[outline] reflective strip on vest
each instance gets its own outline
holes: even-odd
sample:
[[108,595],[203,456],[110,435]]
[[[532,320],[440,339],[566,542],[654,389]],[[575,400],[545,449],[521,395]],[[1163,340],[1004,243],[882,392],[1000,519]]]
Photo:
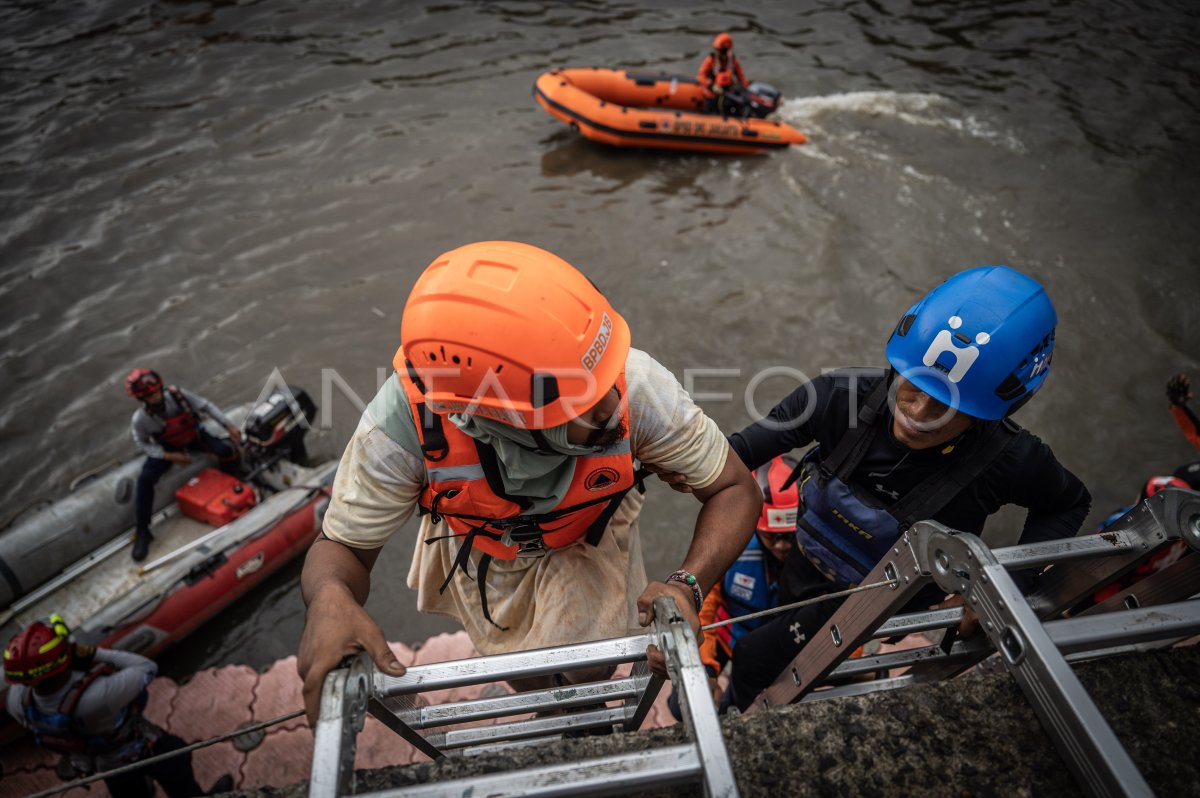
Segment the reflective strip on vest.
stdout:
[[485,474],[481,465],[466,465],[460,466],[430,468],[427,470],[430,481],[436,483],[460,480],[470,480],[485,479]]

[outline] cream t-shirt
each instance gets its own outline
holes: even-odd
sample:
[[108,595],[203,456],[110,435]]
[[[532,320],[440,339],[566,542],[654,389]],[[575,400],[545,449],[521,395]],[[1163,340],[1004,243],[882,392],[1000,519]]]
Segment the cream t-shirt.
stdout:
[[[498,627],[484,620],[475,575],[480,552],[472,552],[471,578],[458,570],[444,593],[438,593],[461,543],[458,537],[426,544],[427,539],[450,534],[444,523],[431,524],[428,516],[423,516],[407,584],[418,591],[418,609],[448,615],[462,622],[480,653],[489,654],[622,636],[636,620],[635,599],[647,585],[636,521],[644,496],[632,490],[614,516],[597,547],[581,541],[537,559],[493,560],[487,574],[488,609]],[[322,526],[325,536],[356,549],[382,546],[411,517],[427,478],[423,459],[396,442],[366,411],[345,451],[334,482],[332,500]],[[712,484],[724,467],[729,445],[714,421],[704,415],[672,374],[646,353],[631,348],[625,364],[632,452],[639,462],[683,474],[691,487],[702,488]],[[390,637],[402,636],[402,630],[384,630]]]

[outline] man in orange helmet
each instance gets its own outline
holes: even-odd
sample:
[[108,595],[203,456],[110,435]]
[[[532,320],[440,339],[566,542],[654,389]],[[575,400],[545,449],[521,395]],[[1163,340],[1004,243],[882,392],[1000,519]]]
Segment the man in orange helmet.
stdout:
[[[439,256],[418,279],[405,306],[394,374],[370,403],[341,460],[322,535],[310,549],[301,579],[308,612],[298,660],[309,718],[314,721],[324,676],[346,654],[365,649],[385,674],[403,674],[381,631],[363,609],[379,549],[416,510],[422,520],[407,583],[418,592],[418,609],[454,617],[464,625],[479,653],[489,655],[623,636],[634,623],[649,624],[654,597],[671,596],[696,629],[704,593],[745,548],[762,504],[759,489],[714,422],[703,414],[671,374],[647,354],[631,348],[627,323],[586,277],[562,259],[535,246],[493,240],[467,245]],[[679,471],[703,504],[681,569],[647,584],[637,525],[643,465]],[[518,684],[523,690],[606,677],[610,668]],[[661,652],[650,650],[651,666],[665,673]]]
[[[3,652],[5,679],[11,684],[6,701],[8,713],[33,733],[39,746],[62,754],[75,772],[86,775],[118,768],[136,761],[186,747],[183,740],[164,731],[140,714],[147,700],[146,689],[158,671],[154,661],[132,652],[103,649],[73,642],[62,616],[55,614],[47,622],[34,622],[14,636]],[[205,794],[194,779],[190,752],[139,770],[103,779],[112,796],[150,798],[155,791],[147,776],[156,780],[170,798],[186,798]],[[224,774],[213,784],[212,793],[227,792],[234,786],[231,774]]]
[[715,37],[712,43],[712,50],[706,57],[697,73],[696,79],[705,89],[706,111],[713,112],[718,109],[718,101],[725,92],[735,88],[746,88],[749,84],[738,58],[732,54],[733,40],[729,33],[723,32]]

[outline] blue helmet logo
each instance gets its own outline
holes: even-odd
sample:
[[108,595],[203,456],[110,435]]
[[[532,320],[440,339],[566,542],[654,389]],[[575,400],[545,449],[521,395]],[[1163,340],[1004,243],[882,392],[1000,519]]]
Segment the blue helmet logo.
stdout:
[[971,269],[955,275],[914,305],[902,318],[887,345],[887,359],[908,381],[948,406],[977,418],[993,420],[1005,417],[1027,402],[1043,383],[1049,371],[1057,319],[1053,305],[1039,282],[1004,265]]

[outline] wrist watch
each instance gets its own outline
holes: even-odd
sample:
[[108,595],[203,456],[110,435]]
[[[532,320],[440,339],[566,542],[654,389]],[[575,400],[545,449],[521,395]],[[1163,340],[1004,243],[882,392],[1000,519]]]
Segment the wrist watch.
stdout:
[[678,582],[689,588],[692,592],[696,611],[698,614],[703,604],[703,593],[698,585],[698,581],[694,574],[686,570],[680,569],[669,575],[664,581],[667,582]]

